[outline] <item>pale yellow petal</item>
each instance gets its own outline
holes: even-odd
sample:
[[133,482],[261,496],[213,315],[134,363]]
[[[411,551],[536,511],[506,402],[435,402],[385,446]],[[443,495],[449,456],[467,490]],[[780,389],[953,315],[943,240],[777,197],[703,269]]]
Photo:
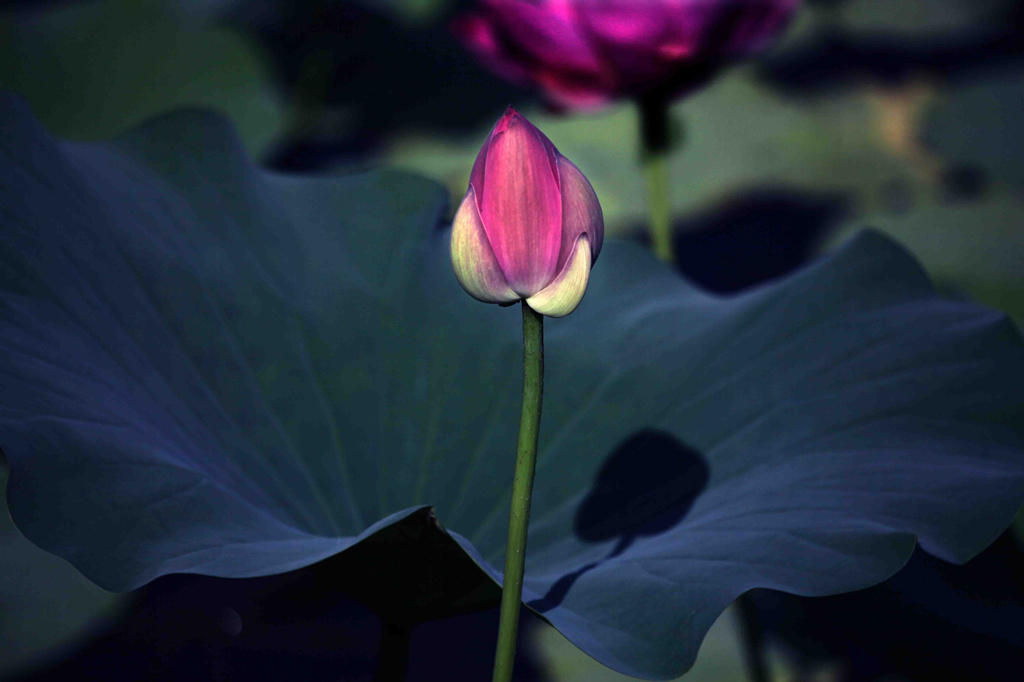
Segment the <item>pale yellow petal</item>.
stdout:
[[552,283],[536,294],[526,299],[527,304],[537,312],[552,317],[562,317],[569,314],[578,306],[586,291],[591,267],[591,251],[587,235],[583,234],[578,239],[562,270]]

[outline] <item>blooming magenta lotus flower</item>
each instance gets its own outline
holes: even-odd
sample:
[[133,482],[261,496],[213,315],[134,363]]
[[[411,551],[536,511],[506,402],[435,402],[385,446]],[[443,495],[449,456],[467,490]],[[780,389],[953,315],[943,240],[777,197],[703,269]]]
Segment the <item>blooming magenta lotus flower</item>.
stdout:
[[566,108],[590,108],[620,97],[637,97],[659,88],[677,96],[699,85],[723,63],[761,49],[785,27],[801,0],[481,0],[479,10],[458,19],[453,27],[457,35],[490,69],[515,82],[537,85],[554,105]]
[[486,303],[510,304],[523,298],[534,311],[559,318],[575,310],[587,288],[589,273],[601,250],[604,229],[602,212],[593,188],[576,166],[560,154],[547,137],[510,107],[492,129],[473,166],[468,191],[455,216],[451,240],[452,263],[459,282],[470,295]]

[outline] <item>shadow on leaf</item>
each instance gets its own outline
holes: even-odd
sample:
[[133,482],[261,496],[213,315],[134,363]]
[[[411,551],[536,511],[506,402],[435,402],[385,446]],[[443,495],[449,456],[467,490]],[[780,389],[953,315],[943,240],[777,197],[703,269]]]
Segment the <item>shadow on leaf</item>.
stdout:
[[618,539],[608,555],[600,561],[588,564],[560,578],[542,598],[529,603],[532,608],[544,612],[561,604],[572,585],[585,573],[606,561],[620,555],[639,537],[657,535],[673,527],[683,519],[698,496],[706,487],[709,477],[709,467],[700,453],[666,432],[646,429],[635,434],[620,444],[602,464],[593,487],[578,508],[573,525],[574,534],[585,542],[596,544]]

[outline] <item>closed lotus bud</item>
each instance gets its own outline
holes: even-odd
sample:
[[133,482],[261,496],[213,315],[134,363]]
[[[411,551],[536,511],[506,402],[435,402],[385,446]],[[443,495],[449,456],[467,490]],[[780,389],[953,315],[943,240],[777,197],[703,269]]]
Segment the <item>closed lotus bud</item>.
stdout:
[[515,83],[537,86],[553,105],[564,108],[585,108],[597,106],[621,97],[640,97],[654,90],[678,97],[705,82],[720,66],[763,48],[785,28],[801,0],[481,0],[478,9],[459,18],[452,27],[459,38],[486,66]]
[[468,191],[455,216],[451,239],[452,262],[458,281],[471,296],[486,303],[509,304],[521,299],[539,313],[557,318],[575,310],[586,291],[590,270],[601,249],[604,230],[602,212],[593,188],[576,166],[559,153],[547,137],[510,107],[492,129],[473,166]]

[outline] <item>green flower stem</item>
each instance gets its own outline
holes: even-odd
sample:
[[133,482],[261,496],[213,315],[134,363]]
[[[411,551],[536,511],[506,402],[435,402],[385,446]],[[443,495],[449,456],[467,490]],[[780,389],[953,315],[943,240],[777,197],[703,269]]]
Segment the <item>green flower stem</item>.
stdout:
[[492,682],[511,682],[520,614],[528,524],[536,459],[543,390],[543,316],[530,308],[524,299],[522,303],[523,321],[524,372],[523,398],[518,447],[513,484],[506,550],[506,556],[498,638]]
[[669,176],[668,159],[671,148],[670,137],[669,102],[667,98],[658,96],[647,96],[639,100],[642,147],[642,162],[646,179],[649,211],[649,230],[653,249],[658,258],[669,263],[675,262],[671,214],[672,204],[669,191]]

